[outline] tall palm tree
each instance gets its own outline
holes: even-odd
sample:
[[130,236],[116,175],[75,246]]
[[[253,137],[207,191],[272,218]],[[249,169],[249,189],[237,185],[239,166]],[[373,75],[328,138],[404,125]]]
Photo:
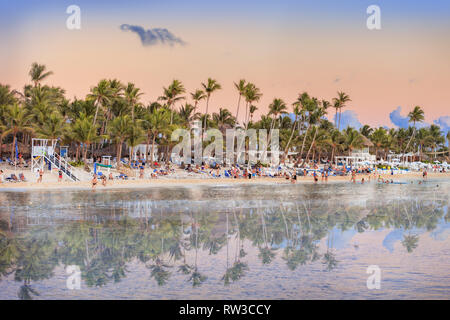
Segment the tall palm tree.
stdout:
[[76,120],[73,124],[71,130],[73,133],[73,139],[79,143],[83,144],[83,150],[82,152],[83,156],[83,160],[86,165],[87,161],[87,155],[88,149],[92,143],[98,142],[100,140],[105,137],[98,134],[97,133],[99,126],[98,124],[93,124],[92,120],[92,116],[88,116],[82,113]]
[[286,104],[283,100],[279,98],[275,98],[269,106],[269,111],[268,115],[272,115],[273,117],[272,119],[271,130],[274,129],[276,120],[277,120],[280,115],[283,114],[287,113],[287,108]]
[[340,122],[341,118],[342,108],[346,107],[346,103],[351,101],[350,97],[345,93],[340,91],[341,92],[337,92],[338,96],[338,97],[333,99],[333,103],[334,103],[333,107],[339,109],[339,113],[338,130],[340,130]]
[[407,150],[412,140],[415,136],[416,132],[416,123],[419,123],[423,121],[424,119],[424,112],[421,108],[420,106],[415,106],[413,110],[408,114],[409,122],[412,122],[413,124],[413,132],[411,136],[410,140],[409,140],[404,152],[406,153]]
[[195,92],[191,93],[191,97],[194,102],[194,111],[196,114],[198,104],[200,101],[206,99],[207,96],[206,95],[203,90],[197,89]]
[[258,89],[253,83],[248,83],[245,88],[244,96],[246,101],[246,113],[244,121],[246,129],[248,126],[248,122],[249,106],[251,106],[253,102],[258,102],[262,96],[262,92],[261,94],[259,87]]
[[11,148],[11,160],[17,161],[14,155],[15,146],[17,139],[17,135],[20,133],[33,133],[33,128],[31,122],[31,116],[27,113],[26,109],[22,107],[17,103],[7,106],[5,114],[5,129],[2,136],[6,136],[10,134],[13,136],[13,142]]
[[180,81],[176,79],[172,81],[172,82],[167,88],[163,86],[163,96],[158,97],[158,100],[167,102],[166,103],[166,104],[170,111],[170,124],[174,123],[173,122],[173,107],[175,103],[181,100],[185,99],[185,97],[180,95],[186,92],[184,86],[181,81]]
[[130,162],[132,159],[133,154],[134,156],[134,148],[144,141],[145,141],[145,134],[143,129],[142,128],[142,120],[133,122],[132,124],[129,128],[129,133],[127,137],[126,144],[127,142],[128,147],[130,147]]
[[121,160],[122,150],[123,144],[130,134],[130,128],[132,127],[133,123],[132,119],[127,115],[121,115],[112,120],[109,124],[109,135],[112,140],[116,143],[116,148],[117,152],[116,154],[117,164],[118,169],[121,164]]
[[36,63],[33,63],[29,72],[29,74],[33,83],[34,83],[34,87],[36,87],[46,78],[53,74],[53,72],[52,71],[44,72],[46,71],[46,67],[45,65],[41,65],[35,62]]
[[87,99],[93,101],[96,109],[95,114],[93,119],[92,128],[96,128],[98,113],[100,107],[104,108],[111,102],[113,94],[113,90],[111,89],[110,84],[107,79],[102,79],[95,87],[91,88],[91,93],[87,94]]
[[[215,80],[211,78],[208,78],[207,82],[201,84],[207,96],[206,110],[205,114],[207,115],[208,113],[209,101],[212,93],[222,88],[220,84]],[[204,130],[208,129],[207,128],[207,124],[206,119],[205,117]]]
[[147,132],[147,151],[146,153],[148,162],[148,144],[151,137],[152,142],[151,153],[150,151],[151,157],[151,165],[153,168],[154,162],[154,152],[155,142],[158,135],[163,132],[168,128],[170,120],[170,115],[166,109],[153,109],[148,112],[144,117],[144,123],[143,121],[144,128]]
[[285,148],[283,156],[283,162],[284,162],[287,156],[289,150],[290,144],[294,135],[295,130],[297,125],[300,114],[301,114],[300,103],[296,102],[294,102],[293,105],[293,112],[295,117],[290,136]]
[[126,87],[124,91],[125,98],[129,107],[131,107],[131,120],[134,121],[135,114],[135,108],[138,103],[139,99],[143,94],[140,89],[136,87],[134,83],[129,82]]
[[241,98],[245,95],[246,87],[246,81],[245,79],[241,79],[237,84],[235,81],[234,85],[237,90],[239,95],[238,104],[235,117],[238,124],[238,118],[240,106]]

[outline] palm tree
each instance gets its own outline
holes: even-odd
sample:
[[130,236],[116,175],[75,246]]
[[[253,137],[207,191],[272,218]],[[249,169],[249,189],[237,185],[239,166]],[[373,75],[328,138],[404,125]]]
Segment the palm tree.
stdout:
[[50,139],[50,140],[55,139],[61,138],[65,132],[66,127],[66,123],[63,118],[59,113],[55,111],[47,117],[42,125],[35,125],[35,130],[39,138]]
[[146,151],[147,159],[146,159],[148,163],[148,147],[150,136],[152,140],[151,155],[151,164],[153,168],[154,162],[154,148],[156,139],[159,134],[163,132],[168,128],[170,120],[170,115],[166,109],[153,109],[147,113],[144,117],[144,121],[143,123],[144,127],[147,132],[147,138],[148,136],[147,145],[147,153]]
[[228,125],[232,127],[236,124],[236,119],[234,118],[229,110],[225,108],[220,108],[218,113],[213,113],[213,120],[219,129],[220,130],[224,130],[226,125]]
[[354,149],[356,149],[362,147],[364,141],[361,134],[356,130],[350,127],[346,127],[348,128],[344,130],[344,143],[348,150],[348,154],[350,155]]
[[382,127],[380,127],[374,131],[371,135],[370,137],[375,147],[375,155],[377,159],[378,157],[378,152],[381,147],[382,149],[383,144],[384,144],[387,137],[387,133],[385,129]]
[[139,88],[135,87],[135,84],[129,82],[126,87],[124,92],[125,96],[125,98],[129,107],[131,107],[131,120],[134,121],[134,117],[135,107],[138,103],[139,98],[143,95]]
[[370,125],[365,125],[360,129],[360,133],[366,137],[368,138],[372,133],[374,129],[369,126]]
[[343,92],[337,92],[338,96],[338,97],[333,99],[334,106],[333,104],[333,106],[336,110],[339,109],[339,113],[338,130],[340,130],[340,124],[342,109],[343,108],[345,107],[347,102],[351,101],[350,97],[345,93]]
[[139,144],[145,140],[145,135],[144,130],[143,130],[141,125],[142,121],[137,121],[139,122],[133,122],[131,126],[129,128],[129,133],[127,137],[126,143],[130,148],[130,162],[132,158],[134,154],[134,148],[139,145]]
[[421,108],[420,106],[415,106],[413,110],[408,114],[409,122],[413,122],[413,133],[411,136],[410,140],[409,140],[404,152],[406,153],[407,150],[412,140],[415,136],[416,132],[416,123],[421,122],[424,120],[424,112]]
[[252,105],[251,104],[249,109],[250,117],[250,122],[253,122],[253,118],[254,114],[255,111],[259,109],[256,106]]
[[196,113],[197,108],[198,104],[201,100],[203,100],[207,97],[204,92],[203,90],[197,89],[195,92],[191,93],[191,97],[194,102],[194,112]]
[[53,74],[53,72],[52,71],[44,72],[46,71],[46,67],[45,65],[41,65],[35,62],[36,63],[33,63],[30,72],[29,70],[29,74],[33,83],[34,83],[34,87],[37,87],[40,83],[42,81],[46,78]]
[[132,127],[133,123],[132,119],[127,115],[121,115],[112,120],[109,125],[109,133],[110,137],[116,144],[116,148],[117,152],[116,155],[117,163],[117,167],[120,167],[121,163],[121,159],[122,151],[123,144],[130,134],[130,128]]
[[301,113],[300,105],[298,102],[294,102],[293,105],[293,112],[295,117],[290,136],[285,148],[283,158],[283,162],[284,162],[287,155],[288,155],[289,147],[293,137],[298,121],[298,119]]
[[248,117],[249,105],[250,107],[253,102],[258,102],[262,96],[261,92],[260,94],[260,89],[255,86],[254,84],[250,83],[248,83],[245,88],[244,96],[246,101],[246,113],[244,121],[246,129],[248,126]]
[[186,128],[189,128],[192,122],[197,119],[199,118],[200,114],[195,112],[195,107],[190,104],[186,103],[185,105],[180,108],[179,115],[183,124]]
[[94,125],[92,121],[92,116],[86,116],[85,114],[81,114],[76,120],[73,124],[71,130],[73,133],[73,139],[78,142],[83,144],[83,160],[86,165],[87,161],[87,152],[90,145],[104,138],[104,136],[98,135],[97,132],[99,125],[98,124]]
[[31,116],[27,113],[26,109],[22,107],[17,103],[14,104],[7,106],[5,114],[5,124],[6,129],[3,133],[3,136],[6,136],[10,134],[13,136],[13,140],[11,148],[11,160],[17,161],[14,155],[15,146],[18,133],[33,133],[33,128],[31,124]]
[[314,133],[312,141],[304,162],[307,160],[310,153],[315,144],[316,139],[319,132],[318,124],[320,124],[322,120],[322,117],[326,115],[326,109],[320,106],[317,106],[314,111],[310,117],[310,120],[312,124],[314,131]]
[[240,104],[242,96],[246,95],[245,94],[246,88],[246,81],[245,79],[241,79],[238,83],[234,83],[234,85],[237,90],[239,94],[238,104],[235,118],[236,118],[238,124],[238,119]]
[[[221,85],[215,80],[210,78],[208,78],[207,83],[203,83],[201,84],[207,96],[206,110],[205,114],[207,115],[208,113],[209,101],[212,93],[216,91],[221,89]],[[207,124],[206,119],[205,117],[204,130],[208,129],[207,128]]]
[[92,128],[96,128],[98,113],[100,106],[104,107],[111,102],[113,94],[110,84],[105,78],[98,83],[96,87],[91,88],[91,93],[87,95],[87,99],[93,101],[96,108],[95,114],[93,119]]
[[173,122],[173,105],[178,101],[185,99],[185,97],[180,95],[186,92],[183,83],[182,85],[181,81],[175,79],[172,82],[167,88],[163,87],[164,94],[158,98],[158,100],[165,101],[171,113],[170,116],[170,124],[174,123]]
[[273,117],[272,119],[271,130],[275,128],[275,122],[281,114],[285,114],[287,109],[287,107],[285,103],[282,99],[278,98],[275,98],[269,106],[269,111],[268,115],[272,115]]

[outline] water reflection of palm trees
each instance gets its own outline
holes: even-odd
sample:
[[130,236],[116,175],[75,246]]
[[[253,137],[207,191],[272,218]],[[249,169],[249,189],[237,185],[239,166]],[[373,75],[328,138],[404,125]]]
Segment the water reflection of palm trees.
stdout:
[[[345,201],[335,204],[309,197],[296,201],[252,204],[237,201],[231,206],[216,210],[204,208],[168,212],[160,207],[151,209],[151,214],[143,213],[137,218],[130,218],[130,212],[122,208],[109,208],[109,213],[103,208],[99,214],[84,213],[83,220],[60,223],[49,226],[28,226],[22,223],[26,220],[16,216],[12,224],[5,219],[0,220],[0,279],[13,274],[16,281],[23,284],[17,295],[25,300],[39,295],[32,283],[52,278],[54,268],[59,265],[80,265],[83,282],[90,287],[103,286],[109,283],[116,283],[127,277],[129,263],[141,263],[148,268],[150,277],[160,286],[170,284],[173,268],[186,276],[186,280],[195,288],[210,280],[203,272],[209,268],[208,255],[226,255],[226,268],[221,280],[226,285],[242,280],[251,271],[245,258],[248,252],[255,251],[263,266],[269,264],[279,255],[289,270],[295,270],[301,266],[321,260],[326,270],[333,271],[338,265],[337,251],[334,247],[335,233],[353,229],[360,233],[384,228],[404,230],[403,244],[407,252],[411,252],[418,246],[419,240],[418,230],[434,231],[442,218],[448,219],[448,200],[441,197],[434,199],[417,197],[413,199],[405,196],[392,200],[386,199],[361,205],[352,205]],[[321,249],[320,242],[326,240],[326,248]]]

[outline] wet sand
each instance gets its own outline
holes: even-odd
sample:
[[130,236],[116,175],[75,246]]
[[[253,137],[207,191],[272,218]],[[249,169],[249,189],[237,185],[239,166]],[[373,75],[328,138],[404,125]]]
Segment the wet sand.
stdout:
[[[163,186],[173,186],[220,185],[247,184],[271,184],[275,185],[280,184],[291,184],[291,181],[281,177],[274,178],[266,177],[258,177],[250,179],[238,178],[240,179],[224,178],[178,178],[171,176],[152,179],[112,180],[114,181],[108,181],[106,186],[102,185],[100,179],[95,190],[114,189],[126,189],[143,188]],[[0,191],[5,191],[12,190],[16,191],[39,190],[54,190],[67,189],[88,190],[93,188],[90,181],[73,182],[67,181],[58,182],[54,175],[44,175],[42,183],[30,182],[22,182],[12,183],[8,182],[0,183]],[[416,172],[414,173],[391,175],[390,174],[380,175],[385,179],[392,180],[395,182],[417,180],[422,180],[422,172]],[[328,183],[339,182],[350,182],[352,176],[332,176],[328,178]],[[450,173],[428,173],[428,178],[450,179]],[[315,183],[312,176],[303,177],[298,176],[296,184],[311,183]],[[366,183],[369,182],[369,176],[360,174],[356,176],[356,183],[361,183],[361,179],[364,178]],[[371,175],[371,183],[376,182],[378,175]],[[317,184],[326,183],[320,176]]]

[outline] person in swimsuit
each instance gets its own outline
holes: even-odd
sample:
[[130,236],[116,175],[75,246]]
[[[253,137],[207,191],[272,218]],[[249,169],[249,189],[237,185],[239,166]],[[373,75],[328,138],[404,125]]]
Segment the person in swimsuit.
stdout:
[[58,182],[61,182],[62,180],[62,172],[63,171],[59,170],[58,175]]
[[43,175],[44,173],[42,169],[40,169],[39,172],[39,177],[37,181],[37,183],[41,183],[42,181]]
[[96,186],[97,182],[98,184],[97,176],[95,173],[92,180],[92,189],[95,190]]
[[107,179],[105,175],[102,175],[101,179],[102,181],[102,185],[105,186],[106,186],[107,182]]
[[295,184],[297,179],[297,175],[295,173],[292,175],[291,182],[293,184]]

